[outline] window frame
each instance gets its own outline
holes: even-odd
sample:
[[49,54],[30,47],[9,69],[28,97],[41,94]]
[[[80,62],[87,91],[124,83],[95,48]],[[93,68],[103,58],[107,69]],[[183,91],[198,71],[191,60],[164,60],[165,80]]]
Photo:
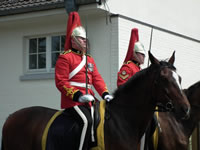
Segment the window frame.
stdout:
[[[26,80],[49,79],[53,79],[54,77],[55,68],[52,68],[52,37],[55,36],[65,36],[65,33],[56,33],[52,34],[45,34],[33,36],[28,36],[24,37],[24,46],[23,50],[24,54],[23,58],[23,68],[24,72],[22,76],[20,76],[20,80]],[[43,37],[46,38],[46,67],[41,69],[37,68],[38,69],[29,69],[29,43],[30,39],[36,38],[38,39]]]

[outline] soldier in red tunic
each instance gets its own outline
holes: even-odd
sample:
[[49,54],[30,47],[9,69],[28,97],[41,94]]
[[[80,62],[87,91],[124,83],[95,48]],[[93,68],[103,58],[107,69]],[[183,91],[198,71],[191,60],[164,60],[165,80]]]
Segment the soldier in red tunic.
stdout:
[[[66,110],[66,111],[71,113],[77,120],[79,124],[82,128],[82,132],[80,137],[79,150],[85,150],[88,146],[89,141],[91,138],[91,129],[93,120],[92,115],[93,117],[93,111],[92,101],[94,101],[94,92],[91,90],[93,85],[100,96],[104,99],[108,101],[112,100],[113,97],[109,93],[105,83],[98,70],[93,58],[89,55],[85,55],[87,48],[87,40],[86,33],[85,29],[81,25],[80,18],[77,12],[71,12],[69,15],[65,45],[65,52],[59,56],[56,63],[55,72],[55,81],[57,87],[61,93],[61,108]],[[87,80],[86,77],[86,67],[87,69]],[[87,67],[85,66],[87,61]],[[87,91],[85,90],[87,85]]]
[[131,36],[129,44],[129,46],[126,57],[123,64],[118,73],[117,85],[118,87],[123,84],[137,72],[141,70],[140,65],[144,63],[145,54],[145,50],[143,45],[140,41],[139,43],[138,30],[139,29],[134,28],[133,30],[132,28]]
[[[118,87],[126,82],[134,75],[141,70],[140,65],[144,63],[145,54],[145,50],[143,45],[140,41],[139,43],[138,29],[134,28],[133,30],[132,28],[131,37],[129,43],[129,47],[127,52],[126,57],[123,64],[118,73],[117,85]],[[144,144],[144,140],[145,136],[143,136],[141,140],[139,145],[138,146],[138,150],[143,149]]]

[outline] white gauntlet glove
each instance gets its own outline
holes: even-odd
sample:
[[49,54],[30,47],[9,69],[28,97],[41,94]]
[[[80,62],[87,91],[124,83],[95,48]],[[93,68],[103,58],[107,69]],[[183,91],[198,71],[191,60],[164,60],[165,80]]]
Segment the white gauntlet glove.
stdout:
[[79,97],[78,101],[82,103],[86,103],[91,102],[95,100],[93,96],[89,94],[85,94],[87,95],[83,95]]
[[110,102],[113,98],[113,96],[111,95],[107,95],[103,98],[108,102]]

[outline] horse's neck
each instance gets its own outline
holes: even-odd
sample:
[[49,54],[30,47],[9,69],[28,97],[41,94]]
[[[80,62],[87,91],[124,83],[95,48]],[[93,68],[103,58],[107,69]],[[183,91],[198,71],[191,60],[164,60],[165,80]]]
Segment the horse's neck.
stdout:
[[[125,110],[120,109],[116,108],[113,107],[109,114],[110,118],[107,120],[105,120],[105,127],[104,125],[105,131],[105,141],[109,144],[105,144],[112,146],[107,149],[112,150],[122,150],[120,149],[129,150],[136,150],[139,142],[146,129],[147,126],[151,119],[153,115],[153,113],[151,114],[147,111],[144,116],[144,112],[143,114],[142,111],[134,110],[129,108]],[[113,145],[109,143],[117,143],[119,149],[116,149],[115,144]]]
[[[115,105],[117,106],[110,107],[109,114],[110,112],[110,117],[118,123],[121,123],[122,125],[129,126],[132,128],[133,126],[139,128],[143,127],[141,126],[146,126],[147,124],[152,118],[154,112],[153,109],[154,107],[147,105],[142,106],[142,105],[135,106],[131,106],[127,105],[126,106],[118,105],[119,106]],[[128,123],[127,124],[127,125],[124,124]],[[136,128],[135,130],[137,130]]]
[[155,107],[155,101],[152,97],[152,88],[153,82],[152,80],[153,74],[147,75],[148,74],[143,75],[138,77],[136,81],[134,78],[130,79],[125,85],[118,90],[113,101],[109,105],[109,111],[106,112],[109,114],[109,119],[105,121],[105,140],[110,150],[114,150],[115,146],[108,143],[118,143],[121,149],[128,150],[137,149],[137,144],[138,144],[148,125],[153,117],[153,110]]
[[[184,125],[185,131],[189,138],[189,135],[190,137],[192,133],[197,126],[200,120],[200,108],[199,101],[200,93],[199,95],[200,91],[200,86],[195,86],[195,90],[194,88],[190,90],[185,90],[187,96],[190,102],[191,106],[190,118],[187,120],[182,120],[182,124]],[[199,81],[198,84],[200,83]]]
[[[128,146],[132,147],[133,140],[129,140],[134,138],[137,143],[140,139],[144,133],[148,125],[153,117],[153,110],[155,107],[151,101],[152,101],[151,92],[150,90],[146,90],[142,91],[141,89],[134,88],[133,92],[127,93],[121,97],[117,97],[117,98],[113,100],[109,107],[109,113],[110,119],[105,121],[105,130],[110,130],[106,133],[110,132],[109,133],[108,137],[113,137],[113,139],[117,140],[118,138],[118,143],[126,143],[128,148]],[[144,86],[143,89],[149,88]],[[130,94],[132,96],[127,96]]]
[[[190,118],[186,120],[181,120],[176,117],[175,117],[173,113],[159,113],[160,122],[162,130],[162,135],[159,141],[163,143],[161,147],[167,143],[165,142],[169,139],[172,140],[175,145],[171,145],[172,148],[175,149],[177,145],[183,146],[185,148],[189,143],[188,144],[188,139],[192,134],[200,119],[198,116],[200,116],[200,111],[193,111],[191,114]],[[172,135],[171,133],[173,133],[173,137]],[[186,146],[184,146],[185,144]]]
[[150,77],[149,74],[145,75],[144,74],[137,78],[137,81],[132,80],[132,81],[130,80],[128,84],[123,89],[119,95],[116,99],[117,99],[117,103],[123,106],[124,104],[134,108],[135,107],[145,107],[149,108],[150,106],[153,107],[155,107],[152,105],[155,105],[155,99],[152,99],[154,82],[151,76],[153,76],[153,73]]
[[180,120],[179,118],[175,117],[173,113],[170,113],[170,115],[166,115],[168,119],[168,121],[169,121],[171,125],[169,126],[173,127],[174,131],[174,133],[177,133],[177,136],[183,134],[187,137],[189,137],[193,134],[192,133],[197,125],[200,119],[199,117],[200,115],[200,111],[192,111],[191,115],[190,113],[190,118],[185,120]]
[[172,150],[177,149],[177,146],[185,150],[185,147],[188,143],[188,138],[186,134],[185,133],[185,129],[182,123],[178,120],[177,119],[172,113],[168,112],[161,112],[163,113],[159,113],[159,121],[162,131],[162,133],[160,133],[159,140],[158,149],[165,149],[169,150],[174,149]]
[[192,133],[197,126],[200,120],[200,111],[199,109],[197,110],[191,110],[190,118],[186,120],[182,120],[182,123],[184,127],[185,131],[185,133],[188,137],[192,135]]
[[[141,124],[141,122],[148,122],[152,115],[156,104],[155,101],[156,100],[152,98],[152,84],[143,84],[149,82],[149,78],[148,77],[144,77],[141,82],[134,82],[134,84],[138,84],[139,85],[134,85],[131,90],[130,90],[129,86],[128,88],[126,87],[122,93],[123,94],[119,94],[110,106],[110,111],[114,114],[118,114],[116,117],[116,119],[123,119],[125,117],[129,117],[126,121],[130,124],[129,120],[133,120],[133,116],[135,121],[132,123],[137,124]],[[126,116],[123,116],[120,115],[126,114]],[[119,116],[123,117],[119,118],[118,116]]]

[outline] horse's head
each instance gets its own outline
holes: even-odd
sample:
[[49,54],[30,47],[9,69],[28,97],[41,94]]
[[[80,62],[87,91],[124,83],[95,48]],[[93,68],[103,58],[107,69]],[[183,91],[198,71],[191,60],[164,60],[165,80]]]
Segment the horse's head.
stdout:
[[189,117],[190,107],[190,105],[187,98],[182,90],[181,83],[181,78],[176,72],[176,68],[173,66],[175,58],[175,52],[173,53],[168,62],[164,61],[158,61],[149,51],[149,58],[151,62],[151,65],[156,67],[159,71],[157,75],[156,74],[154,89],[154,99],[155,97],[157,103],[158,109],[161,108],[165,110],[163,111],[174,111],[178,116],[182,118],[186,118]]

